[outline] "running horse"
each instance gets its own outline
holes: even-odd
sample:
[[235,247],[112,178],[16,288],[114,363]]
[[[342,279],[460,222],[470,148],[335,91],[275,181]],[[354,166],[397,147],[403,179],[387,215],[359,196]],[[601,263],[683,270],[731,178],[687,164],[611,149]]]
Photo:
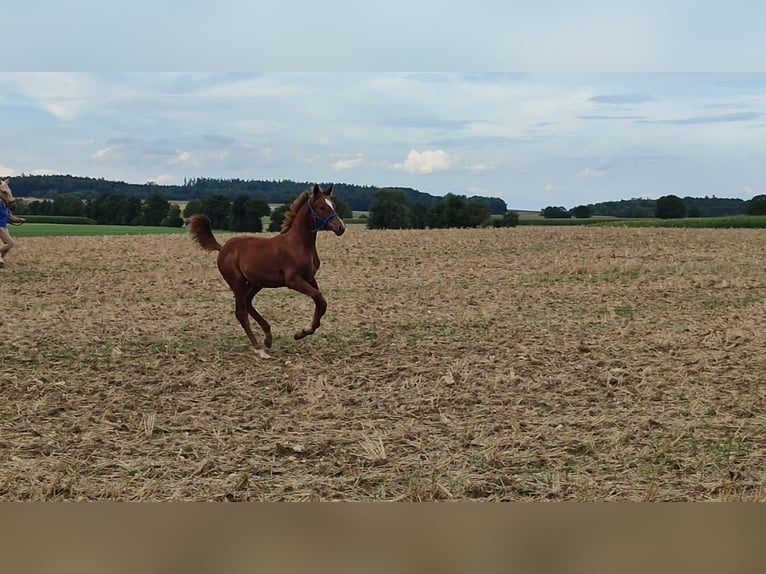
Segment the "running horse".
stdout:
[[310,191],[306,191],[294,200],[286,214],[279,234],[268,238],[252,236],[234,236],[221,245],[214,236],[209,218],[203,214],[192,215],[187,226],[192,238],[203,250],[218,251],[217,263],[219,271],[233,292],[235,300],[235,313],[257,355],[263,358],[271,358],[253,335],[248,315],[253,317],[263,331],[265,347],[272,348],[271,326],[255,308],[252,302],[256,294],[264,288],[287,287],[313,298],[315,309],[311,326],[295,333],[294,338],[298,340],[312,334],[319,328],[321,319],[326,311],[327,303],[318,286],[315,276],[320,266],[320,261],[316,249],[317,232],[328,229],[340,236],[345,232],[346,226],[336,211],[331,199],[333,183],[328,188],[323,190],[318,184]]
[[14,202],[14,198],[11,190],[8,183],[10,178],[4,178],[0,180],[0,200],[7,206],[11,206]]

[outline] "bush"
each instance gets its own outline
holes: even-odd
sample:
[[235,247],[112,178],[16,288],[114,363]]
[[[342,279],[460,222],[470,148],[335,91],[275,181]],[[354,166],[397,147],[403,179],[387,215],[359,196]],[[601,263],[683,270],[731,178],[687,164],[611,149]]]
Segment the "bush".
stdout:
[[506,227],[516,227],[519,222],[519,213],[512,211],[507,211],[501,218],[491,218],[485,221],[482,225],[482,227],[493,227],[497,228]]
[[571,214],[564,207],[558,206],[549,206],[544,208],[542,212],[543,217],[547,219],[560,219],[571,218]]
[[592,210],[590,206],[586,205],[579,205],[572,209],[572,215],[576,218],[581,219],[590,218],[592,215]]
[[757,195],[747,202],[745,214],[749,215],[766,215],[766,195]]
[[410,212],[406,205],[406,196],[401,190],[389,189],[379,189],[375,194],[374,198],[369,211],[369,218],[367,224],[369,229],[401,229],[408,228],[410,224]]
[[180,206],[176,204],[171,204],[168,210],[166,217],[161,221],[160,225],[164,227],[183,227],[183,220],[181,217],[181,213]]
[[683,218],[686,213],[686,208],[681,198],[671,194],[659,198],[656,203],[655,212],[656,217],[662,219],[672,219]]

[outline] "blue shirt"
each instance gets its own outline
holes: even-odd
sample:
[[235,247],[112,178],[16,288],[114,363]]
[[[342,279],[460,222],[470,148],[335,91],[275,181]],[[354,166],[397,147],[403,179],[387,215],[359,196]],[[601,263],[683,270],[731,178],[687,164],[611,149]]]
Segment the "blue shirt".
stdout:
[[0,202],[0,228],[4,228],[7,227],[7,223],[9,218],[11,214],[11,209],[6,206]]

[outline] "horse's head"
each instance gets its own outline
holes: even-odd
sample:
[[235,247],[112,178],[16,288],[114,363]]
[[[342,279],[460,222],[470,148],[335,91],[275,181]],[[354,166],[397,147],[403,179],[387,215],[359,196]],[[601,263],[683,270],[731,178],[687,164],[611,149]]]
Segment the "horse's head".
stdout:
[[339,236],[345,232],[346,228],[345,224],[338,214],[331,198],[334,186],[331,183],[326,190],[322,190],[320,186],[315,184],[307,202],[309,209],[313,216],[314,231],[329,229]]
[[14,200],[11,190],[8,184],[9,178],[0,179],[0,200],[6,205],[10,205]]

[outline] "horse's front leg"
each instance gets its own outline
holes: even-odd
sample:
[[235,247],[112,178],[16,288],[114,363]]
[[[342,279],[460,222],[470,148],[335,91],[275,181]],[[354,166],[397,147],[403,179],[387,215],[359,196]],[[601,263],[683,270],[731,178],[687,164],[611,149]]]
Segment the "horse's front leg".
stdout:
[[314,278],[307,280],[301,277],[295,277],[288,283],[288,287],[312,298],[315,304],[315,309],[311,325],[309,328],[296,332],[294,338],[298,340],[312,334],[319,328],[321,320],[326,311],[327,305],[325,298],[319,290],[317,282]]

